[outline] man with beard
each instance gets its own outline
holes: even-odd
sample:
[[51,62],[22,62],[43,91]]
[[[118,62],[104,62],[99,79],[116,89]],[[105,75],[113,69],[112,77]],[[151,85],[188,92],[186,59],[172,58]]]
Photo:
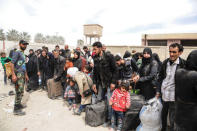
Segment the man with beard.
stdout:
[[[94,61],[93,78],[93,84],[92,88],[97,96],[98,101],[100,101],[105,100],[107,101],[108,111],[108,116],[105,124],[103,125],[105,126],[109,126],[111,118],[112,109],[110,105],[109,106],[109,101],[112,95],[113,90],[115,89],[115,85],[117,81],[117,70],[115,61],[114,57],[111,53],[107,52],[105,52],[102,50],[102,46],[101,42],[95,42],[93,45],[93,49],[95,53],[94,58],[93,56]],[[105,98],[105,96],[107,96],[107,100]]]
[[25,112],[22,111],[22,107],[23,109],[24,107],[21,103],[22,98],[24,91],[25,78],[28,82],[29,79],[26,70],[25,60],[26,60],[24,52],[26,48],[29,43],[23,40],[20,40],[19,45],[20,49],[14,52],[13,55],[11,63],[12,73],[12,80],[15,84],[15,88],[16,94],[14,108],[14,114],[17,115],[25,115]]
[[175,80],[175,124],[176,124],[175,129],[177,131],[196,131],[197,127],[197,58],[197,50],[193,50],[189,55],[186,62],[186,66],[185,69],[179,69],[176,71]]
[[29,77],[28,85],[27,87],[27,91],[34,90],[38,89],[38,71],[39,67],[38,66],[38,59],[36,55],[35,54],[33,49],[30,49],[29,52],[28,59],[29,59],[26,65],[28,77]]
[[47,84],[48,90],[48,96],[50,99],[54,99],[61,95],[62,95],[62,82],[66,81],[65,80],[64,75],[64,67],[66,60],[65,62],[65,58],[59,55],[59,50],[54,50],[53,55],[54,53],[54,76],[53,78],[48,80]]
[[183,50],[183,46],[177,43],[174,43],[169,46],[169,55],[170,57],[163,61],[158,77],[158,85],[156,97],[157,96],[158,98],[161,93],[163,103],[162,116],[162,131],[166,131],[167,123],[167,119],[169,113],[169,119],[170,125],[169,129],[170,131],[174,131],[174,127],[175,109],[175,73],[177,69],[186,67],[185,66],[185,60],[184,60],[179,56],[182,54]]
[[71,54],[71,52],[68,45],[65,45],[64,56],[64,58],[70,58]]
[[156,90],[154,84],[153,86],[153,82],[156,77],[158,70],[158,64],[154,59],[153,61],[152,54],[152,50],[150,48],[146,47],[143,51],[142,65],[141,66],[139,70],[139,75],[138,75],[135,77],[133,79],[134,82],[137,82],[136,85],[137,83],[136,87],[140,89],[140,91],[145,98],[145,100],[148,100],[154,97],[155,95]]

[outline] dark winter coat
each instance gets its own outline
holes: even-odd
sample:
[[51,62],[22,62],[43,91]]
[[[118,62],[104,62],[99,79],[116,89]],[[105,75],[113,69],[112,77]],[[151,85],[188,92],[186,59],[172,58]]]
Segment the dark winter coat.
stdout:
[[133,74],[136,73],[138,73],[138,68],[135,61],[131,58],[124,59],[125,61],[125,63],[120,65],[118,68],[119,72],[119,75],[118,80],[126,80],[131,79]]
[[64,52],[64,58],[70,58],[71,54],[71,51],[69,49],[65,49],[67,50],[64,50],[63,54]]
[[27,73],[29,77],[37,76],[37,73],[39,68],[38,63],[38,59],[36,55],[35,54],[32,54],[28,55],[28,59],[29,59],[27,64],[26,62]]
[[28,84],[28,88],[31,89],[37,89],[38,87],[38,76],[37,74],[39,69],[38,60],[37,56],[35,54],[31,54],[29,55],[28,56],[28,63],[26,63],[27,74],[29,78]]
[[93,75],[93,83],[96,84],[100,84],[104,87],[108,87],[111,83],[114,83],[115,85],[118,76],[118,72],[116,66],[115,60],[113,55],[111,53],[107,52],[103,52],[103,55],[101,57],[97,55],[96,54],[93,58],[94,62]]
[[[158,75],[158,78],[157,83],[158,81],[157,88],[157,92],[160,92],[161,94],[161,86],[163,81],[166,77],[166,74],[167,64],[169,60],[169,58],[165,59],[167,60],[164,60],[160,69],[160,71]],[[179,64],[177,66],[176,70],[180,68],[185,68],[186,61],[183,59],[179,57]]]
[[64,77],[64,66],[66,61],[64,57],[60,56],[58,58],[54,60],[54,71],[55,81],[63,80],[61,81],[63,82],[65,78]]
[[145,47],[144,52],[148,51],[151,57],[149,58],[143,58],[142,60],[142,64],[139,70],[140,79],[138,80],[137,84],[137,88],[139,88],[142,94],[145,98],[147,100],[153,98],[155,95],[155,87],[154,89],[155,85],[153,83],[155,80],[158,70],[158,63],[154,60],[152,58],[152,52],[150,48],[146,48]]
[[46,78],[49,79],[53,77],[54,65],[54,58],[47,57],[49,58],[46,57],[48,56],[45,57],[41,55],[38,60],[39,60],[39,68],[40,72],[44,73]]
[[197,58],[196,60],[197,54],[197,50],[191,52],[187,59],[186,64],[186,69],[179,69],[176,71],[175,80],[175,107],[176,105],[175,122],[178,127],[179,127],[180,131],[195,131],[197,128]]

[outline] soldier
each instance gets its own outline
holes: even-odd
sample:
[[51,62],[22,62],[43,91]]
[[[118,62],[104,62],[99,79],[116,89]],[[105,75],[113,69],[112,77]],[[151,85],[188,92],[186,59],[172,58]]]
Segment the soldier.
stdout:
[[24,91],[25,78],[28,81],[29,78],[28,78],[26,70],[25,61],[26,60],[24,52],[26,48],[29,43],[23,40],[20,40],[19,45],[20,49],[13,53],[13,55],[11,63],[12,73],[12,80],[15,84],[16,98],[15,96],[14,112],[13,110],[14,115],[25,115],[25,112],[22,111],[22,107],[23,109],[24,107],[21,103],[22,98]]

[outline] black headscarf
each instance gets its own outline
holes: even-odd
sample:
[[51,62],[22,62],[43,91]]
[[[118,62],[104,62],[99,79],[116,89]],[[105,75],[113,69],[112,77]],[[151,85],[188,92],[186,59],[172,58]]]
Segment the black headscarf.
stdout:
[[131,53],[129,51],[125,51],[125,53],[123,57],[124,58],[126,58],[131,57]]
[[151,48],[147,47],[143,50],[143,54],[147,53],[150,54],[150,57],[148,58],[143,57],[142,59],[142,63],[146,64],[151,62],[152,60],[152,52]]
[[197,50],[195,50],[191,52],[187,58],[186,65],[186,69],[190,70],[194,70],[197,71]]
[[73,52],[76,53],[78,56],[78,58],[73,58],[75,59],[79,59],[80,57],[80,52],[78,51]]

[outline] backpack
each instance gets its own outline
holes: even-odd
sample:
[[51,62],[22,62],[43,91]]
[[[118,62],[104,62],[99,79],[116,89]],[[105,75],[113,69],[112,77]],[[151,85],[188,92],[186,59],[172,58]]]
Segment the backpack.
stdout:
[[123,70],[123,78],[131,78],[133,74],[133,71],[131,63],[131,59],[123,59],[125,60],[125,64]]

